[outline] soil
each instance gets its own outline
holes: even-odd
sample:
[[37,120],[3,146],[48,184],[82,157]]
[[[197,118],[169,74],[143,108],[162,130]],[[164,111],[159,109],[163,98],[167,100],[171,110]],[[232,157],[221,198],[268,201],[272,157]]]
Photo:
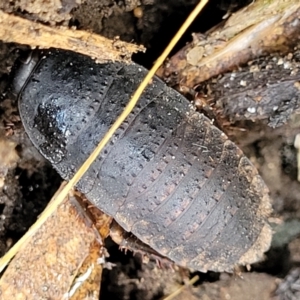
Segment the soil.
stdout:
[[[197,283],[172,299],[299,299],[300,265],[300,228],[298,220],[300,219],[300,185],[297,179],[297,151],[294,146],[294,139],[299,132],[300,122],[296,113],[286,124],[274,129],[268,127],[267,123],[262,121],[253,122],[247,121],[226,129],[231,139],[240,145],[246,154],[256,166],[269,188],[274,210],[272,217],[275,232],[273,244],[264,261],[252,267],[250,273],[240,269],[236,274],[222,274],[209,272],[205,274],[196,273],[200,278]],[[7,91],[12,79],[12,67],[16,59],[29,48],[20,45],[0,43],[0,256],[2,255],[22,236],[44,208],[62,180],[32,145],[24,131],[18,113],[16,101]],[[0,3],[1,9],[50,25],[67,25],[90,31],[112,38],[119,36],[121,40],[145,45],[148,52],[134,55],[133,60],[149,68],[161,52],[192,9],[198,0],[163,1],[159,0],[88,0],[84,1],[62,0],[60,8],[53,4],[47,7],[47,13],[36,8],[44,1],[19,0]],[[169,294],[185,283],[196,274],[180,268],[162,268],[152,261],[147,264],[143,264],[140,256],[121,252],[115,243],[108,239],[107,246],[111,260],[116,265],[110,270],[106,270],[102,276],[101,299],[159,299]],[[222,16],[252,2],[244,0],[211,1],[177,46],[174,52],[191,40],[191,32],[204,32],[222,21]],[[9,148],[9,155],[1,150]]]

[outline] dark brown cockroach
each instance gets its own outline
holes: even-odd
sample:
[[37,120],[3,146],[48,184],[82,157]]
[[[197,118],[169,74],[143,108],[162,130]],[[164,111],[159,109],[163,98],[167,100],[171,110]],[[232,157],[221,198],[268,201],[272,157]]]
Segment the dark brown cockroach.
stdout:
[[[143,94],[137,105],[81,180],[77,186],[95,206],[111,216],[128,232],[132,233],[159,253],[180,265],[202,271],[232,271],[235,265],[245,265],[258,261],[270,245],[271,231],[266,219],[270,211],[270,203],[266,186],[254,167],[237,146],[232,142],[202,114],[196,112],[184,97],[155,77]],[[15,88],[19,95],[19,110],[25,129],[33,143],[65,180],[70,179],[92,151],[121,112],[147,71],[142,67],[135,64],[112,63],[98,64],[88,57],[70,52],[53,50],[37,62],[22,66],[15,80]]]

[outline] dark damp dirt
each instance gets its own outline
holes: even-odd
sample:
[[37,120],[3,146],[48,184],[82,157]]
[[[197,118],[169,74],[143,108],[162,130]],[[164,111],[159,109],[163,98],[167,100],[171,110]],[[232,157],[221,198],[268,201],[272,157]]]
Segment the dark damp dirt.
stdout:
[[[299,299],[300,263],[300,243],[298,238],[300,231],[300,185],[297,179],[297,152],[293,144],[300,127],[300,118],[296,115],[290,119],[289,123],[276,129],[269,128],[266,124],[258,122],[254,123],[245,122],[237,127],[227,128],[230,138],[239,144],[257,168],[269,187],[274,209],[273,217],[275,236],[273,246],[266,256],[266,261],[253,266],[251,272],[238,271],[235,275],[213,273],[199,274],[200,278],[193,287],[187,288],[174,299]],[[60,179],[51,167],[34,148],[24,132],[18,113],[16,103],[6,90],[11,81],[11,69],[17,57],[28,48],[18,45],[0,43],[0,255],[22,236],[44,208],[60,183]],[[198,0],[122,0],[90,0],[82,1],[62,0],[60,8],[48,1],[46,10],[38,9],[45,1],[20,0],[0,3],[0,9],[51,25],[67,25],[94,32],[112,38],[119,35],[122,40],[146,45],[147,53],[134,55],[133,60],[147,67],[151,66]],[[102,280],[101,299],[161,299],[175,290],[195,275],[179,268],[161,268],[153,261],[143,265],[139,256],[121,252],[113,242],[108,239],[107,244],[111,262],[115,264],[112,270],[105,270]],[[177,46],[177,50],[190,40],[191,32],[203,32],[222,21],[222,16],[252,2],[247,0],[211,1]]]

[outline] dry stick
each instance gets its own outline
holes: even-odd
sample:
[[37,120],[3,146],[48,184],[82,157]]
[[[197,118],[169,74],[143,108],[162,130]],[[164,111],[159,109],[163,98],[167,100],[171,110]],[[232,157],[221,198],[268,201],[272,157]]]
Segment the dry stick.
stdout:
[[159,67],[167,57],[175,45],[206,4],[209,0],[201,0],[178,31],[162,54],[157,60],[154,65],[144,79],[121,114],[95,149],[59,194],[48,206],[43,212],[38,220],[30,228],[24,235],[0,260],[0,272],[2,271],[12,258],[25,243],[38,229],[45,221],[56,209],[62,202],[69,192],[85,173],[107,143],[135,106],[139,98]]
[[145,51],[144,47],[124,42],[117,39],[115,40],[110,40],[99,35],[84,31],[68,29],[67,27],[50,27],[16,16],[4,12],[0,10],[0,40],[7,42],[11,42],[29,45],[33,48],[37,47],[42,48],[48,48],[50,47],[74,51],[95,58],[99,61],[103,62],[108,61],[117,61],[121,60],[130,61],[131,54],[140,51]]

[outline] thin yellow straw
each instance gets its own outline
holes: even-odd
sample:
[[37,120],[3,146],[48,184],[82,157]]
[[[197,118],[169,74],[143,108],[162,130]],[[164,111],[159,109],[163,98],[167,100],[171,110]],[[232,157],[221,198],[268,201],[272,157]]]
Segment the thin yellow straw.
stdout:
[[116,131],[133,109],[142,93],[160,66],[170,53],[173,48],[178,41],[206,4],[207,4],[208,0],[201,0],[188,17],[162,54],[157,60],[142,82],[121,114],[105,135],[96,148],[71,179],[52,202],[47,207],[41,215],[39,219],[35,222],[23,236],[0,260],[0,272],[2,271],[12,258],[25,243],[28,238],[31,237],[46,220],[51,215],[67,196],[69,192],[80,179],[94,161]]
[[199,276],[197,275],[193,277],[187,284],[182,286],[179,288],[174,292],[168,296],[162,299],[165,300],[171,300],[181,293],[183,290],[189,286],[193,285],[195,283],[199,280]]

